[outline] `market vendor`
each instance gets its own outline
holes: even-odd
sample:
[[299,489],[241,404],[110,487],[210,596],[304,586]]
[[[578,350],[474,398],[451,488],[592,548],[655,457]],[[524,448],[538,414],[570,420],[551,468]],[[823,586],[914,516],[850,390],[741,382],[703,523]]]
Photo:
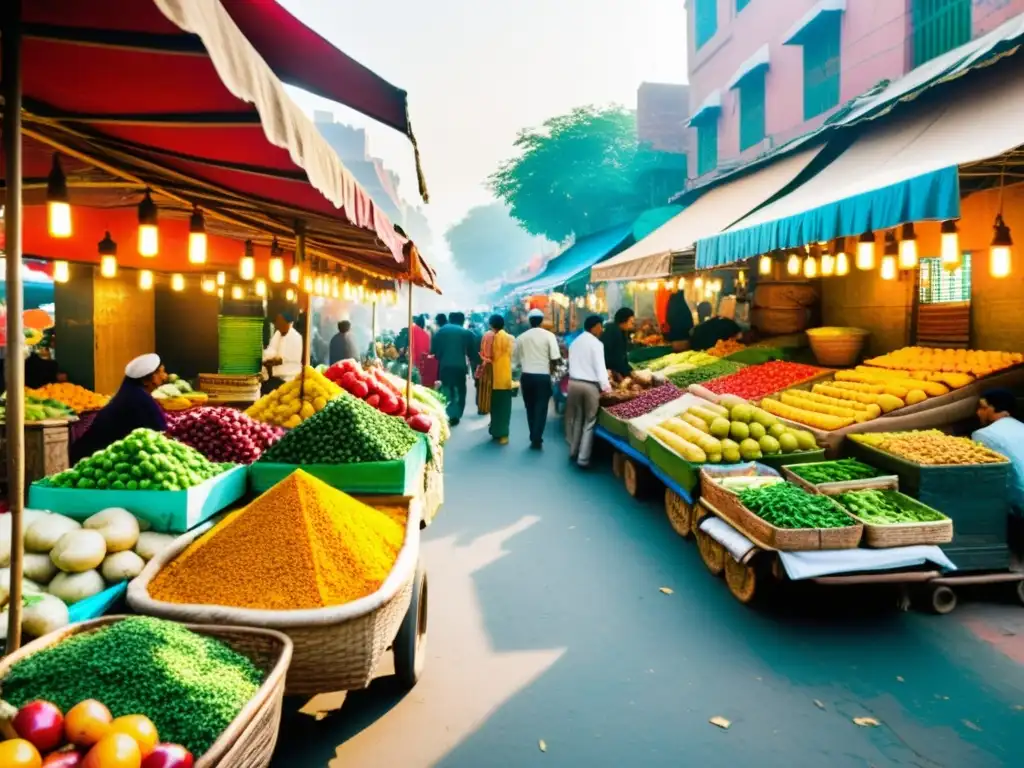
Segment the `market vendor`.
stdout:
[[302,371],[303,342],[302,337],[294,327],[292,314],[282,311],[274,319],[275,332],[271,338],[268,347],[264,350],[263,361],[264,366],[262,392],[266,394],[295,378]]
[[691,332],[694,328],[693,313],[682,290],[670,294],[666,309],[666,323],[668,328],[665,334],[665,341],[673,344],[674,349],[676,345],[685,346],[689,341]]
[[142,428],[164,431],[167,426],[163,411],[152,396],[152,392],[167,381],[167,375],[158,355],[150,353],[137,357],[128,363],[125,369],[125,376],[118,391],[98,413],[89,428],[81,438],[71,444],[69,451],[72,464],[100,450],[125,437],[135,429]]
[[693,329],[690,336],[690,350],[703,351],[714,347],[719,341],[740,340],[744,332],[742,327],[733,320],[725,317],[712,317],[702,322]]
[[604,348],[605,364],[607,369],[624,377],[631,374],[632,369],[628,361],[629,339],[635,326],[635,313],[631,308],[623,307],[616,311],[612,322],[606,324],[601,335],[601,341]]
[[972,439],[1007,457],[1011,461],[1009,495],[1011,514],[1009,524],[1010,544],[1019,553],[1024,546],[1024,423],[1015,418],[1016,398],[1012,391],[1005,389],[993,389],[983,393],[978,404],[977,415],[982,427],[972,434]]

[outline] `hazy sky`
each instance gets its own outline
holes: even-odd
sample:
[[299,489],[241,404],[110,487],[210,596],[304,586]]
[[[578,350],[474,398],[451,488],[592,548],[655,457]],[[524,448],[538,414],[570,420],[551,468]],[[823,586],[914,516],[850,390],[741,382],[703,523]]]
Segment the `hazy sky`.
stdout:
[[[420,146],[433,203],[427,208],[437,238],[471,206],[491,200],[483,181],[510,154],[517,131],[582,104],[618,103],[635,108],[637,86],[643,81],[686,82],[686,23],[684,0],[371,0],[280,0],[290,11],[344,51],[410,94],[411,118]],[[299,92],[296,98],[305,109],[331,108],[340,120],[369,128],[372,151],[401,175],[405,197],[416,200],[411,148],[403,136],[352,112]]]

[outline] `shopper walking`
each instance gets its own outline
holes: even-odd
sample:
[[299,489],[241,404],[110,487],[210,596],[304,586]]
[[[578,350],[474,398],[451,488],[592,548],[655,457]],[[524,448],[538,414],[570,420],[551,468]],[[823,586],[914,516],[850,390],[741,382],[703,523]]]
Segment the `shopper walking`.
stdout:
[[569,381],[564,421],[566,439],[569,444],[570,459],[582,467],[589,467],[594,433],[600,404],[600,394],[610,389],[608,373],[605,367],[605,349],[600,340],[603,330],[601,318],[593,314],[584,321],[584,331],[569,347]]
[[465,316],[458,312],[453,312],[448,317],[448,322],[439,328],[433,336],[431,347],[432,355],[437,358],[442,392],[447,400],[447,413],[451,426],[458,426],[465,410],[469,364],[475,357],[472,334],[463,325]]
[[474,374],[477,384],[477,395],[476,400],[479,415],[488,415],[491,411],[493,384],[493,358],[492,345],[496,333],[494,320],[496,316],[501,322],[500,329],[504,329],[504,319],[497,315],[491,317],[489,330],[482,337],[480,348],[480,355],[481,361]]
[[490,318],[490,325],[493,332],[489,351],[491,360],[488,366],[491,373],[491,391],[489,395],[491,416],[489,433],[500,445],[508,444],[512,404],[512,360],[515,341],[511,335],[504,331],[504,321],[501,316],[495,315]]
[[551,378],[561,357],[556,336],[551,332],[541,327],[545,317],[541,310],[535,309],[528,314],[529,329],[517,338],[515,348],[515,363],[521,367],[520,385],[528,422],[531,448],[539,450],[542,446],[552,388]]

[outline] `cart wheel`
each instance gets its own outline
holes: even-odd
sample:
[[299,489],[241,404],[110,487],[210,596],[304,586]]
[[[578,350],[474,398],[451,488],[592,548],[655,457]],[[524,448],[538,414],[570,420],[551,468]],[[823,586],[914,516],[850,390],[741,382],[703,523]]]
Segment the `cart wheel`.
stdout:
[[392,647],[395,673],[402,685],[410,689],[416,685],[422,673],[426,660],[427,625],[428,615],[428,585],[426,573],[422,568],[418,568],[415,579],[409,607],[397,634]]
[[738,562],[731,556],[724,556],[724,571],[726,583],[733,596],[743,604],[748,604],[754,599],[757,588],[757,575],[753,562],[745,564]]
[[929,598],[930,608],[934,613],[942,615],[951,613],[957,607],[957,597],[954,591],[949,587],[944,585],[940,585],[932,589]]
[[1024,605],[1024,580],[1016,582],[1015,589],[1018,600]]
[[623,478],[625,487],[630,496],[637,498],[641,498],[644,496],[649,484],[650,476],[646,469],[638,465],[633,461],[626,457],[623,469]]
[[622,478],[624,473],[625,456],[620,452],[615,452],[613,456],[612,467],[613,475],[617,478]]
[[693,517],[693,508],[671,489],[665,489],[665,507],[667,516],[673,529],[681,536],[685,538],[689,537],[692,531]]
[[724,547],[703,531],[696,529],[695,534],[700,554],[706,566],[711,573],[716,576],[722,574],[724,568],[725,554]]

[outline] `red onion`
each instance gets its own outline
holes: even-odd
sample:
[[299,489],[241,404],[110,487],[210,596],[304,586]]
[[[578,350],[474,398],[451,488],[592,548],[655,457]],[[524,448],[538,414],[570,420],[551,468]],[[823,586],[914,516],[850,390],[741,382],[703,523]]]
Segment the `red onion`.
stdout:
[[648,390],[635,398],[626,402],[607,408],[608,412],[620,420],[630,420],[646,414],[665,404],[680,397],[685,393],[677,387],[671,384],[666,384]]
[[284,433],[282,429],[258,422],[238,411],[224,407],[204,406],[177,414],[169,414],[167,434],[183,443],[196,449],[213,462],[235,462],[248,464],[257,460],[263,452]]

